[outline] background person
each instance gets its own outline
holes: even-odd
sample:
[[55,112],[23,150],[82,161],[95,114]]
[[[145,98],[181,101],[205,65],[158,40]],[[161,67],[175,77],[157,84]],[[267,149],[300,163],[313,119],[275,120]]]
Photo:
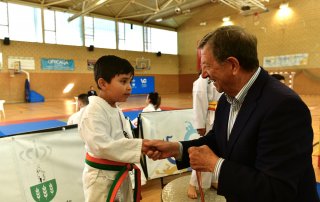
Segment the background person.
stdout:
[[161,111],[160,104],[161,106],[161,96],[156,92],[152,92],[147,95],[146,102],[147,106],[144,108],[143,108],[142,112],[148,112],[157,111]]
[[205,136],[195,140],[180,142],[168,142],[157,140],[145,143],[145,148],[150,147],[143,152],[153,159],[160,159],[172,156],[178,159],[177,164],[178,169],[190,166],[197,171],[207,171],[212,172],[218,185],[217,194],[225,196],[228,202],[297,202],[302,201],[319,202],[316,186],[315,176],[312,164],[313,136],[310,111],[300,97],[291,89],[285,85],[279,85],[278,81],[272,78],[259,64],[257,53],[257,41],[256,37],[246,32],[243,28],[236,26],[221,27],[205,36],[200,42],[202,66],[206,68],[205,75],[211,79],[219,92],[224,92],[218,102],[213,129]]
[[[216,89],[212,81],[209,80],[209,78],[203,78],[201,74],[202,70],[197,80],[193,84],[193,125],[196,130],[200,136],[204,136],[206,134],[212,129],[215,113],[216,106],[219,99],[221,95]],[[193,199],[197,198],[196,188],[198,188],[198,184],[195,170],[192,170],[190,181],[187,192],[189,198]],[[207,189],[211,187],[212,179],[212,172],[202,172],[201,174],[202,188]]]
[[97,92],[94,90],[93,86],[90,86],[90,89],[87,94],[89,95],[87,96],[97,96]]
[[88,95],[86,94],[82,94],[78,95],[78,100],[77,98],[78,105],[78,109],[77,109],[78,111],[70,116],[67,122],[67,125],[78,124],[80,120],[80,119],[85,107],[89,104]]
[[[156,92],[152,92],[147,95],[146,102],[147,106],[143,108],[142,112],[146,112],[161,111],[160,104],[161,106],[161,96]],[[134,127],[137,127],[138,122],[138,118],[136,118],[131,121]],[[137,133],[139,132],[135,130],[136,134]]]

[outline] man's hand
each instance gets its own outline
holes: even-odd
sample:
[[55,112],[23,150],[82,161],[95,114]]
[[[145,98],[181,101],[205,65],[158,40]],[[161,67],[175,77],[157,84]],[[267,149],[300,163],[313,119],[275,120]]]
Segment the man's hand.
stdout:
[[197,171],[208,172],[213,172],[218,159],[217,155],[206,145],[202,145],[204,146],[196,147],[190,147],[188,150],[190,161],[191,168]]
[[179,143],[177,142],[170,142],[159,140],[145,140],[144,138],[143,142],[142,149],[143,154],[147,155],[150,158],[154,160],[164,159],[170,157],[178,157],[180,153],[179,147]]

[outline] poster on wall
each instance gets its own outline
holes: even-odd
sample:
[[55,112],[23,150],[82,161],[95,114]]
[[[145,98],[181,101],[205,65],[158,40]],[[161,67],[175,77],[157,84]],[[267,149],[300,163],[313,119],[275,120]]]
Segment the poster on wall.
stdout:
[[93,70],[94,68],[94,66],[96,62],[96,60],[89,60],[88,58],[87,63],[87,69],[89,70]]
[[14,69],[18,66],[16,65],[19,64],[19,68],[20,68],[24,70],[35,70],[35,65],[34,58],[32,57],[23,57],[9,56],[8,59],[8,69]]
[[132,81],[131,84],[132,90],[132,94],[147,94],[151,92],[154,92],[155,88],[155,85],[154,76],[134,76]]
[[69,71],[74,71],[74,61],[70,59],[70,60],[63,59],[49,58],[41,58],[41,69],[44,70],[52,70]]
[[306,53],[301,53],[299,54],[286,55],[278,56],[272,56],[264,57],[263,63],[263,67],[267,68],[274,67],[285,67],[296,66],[307,65],[308,61],[308,54]]

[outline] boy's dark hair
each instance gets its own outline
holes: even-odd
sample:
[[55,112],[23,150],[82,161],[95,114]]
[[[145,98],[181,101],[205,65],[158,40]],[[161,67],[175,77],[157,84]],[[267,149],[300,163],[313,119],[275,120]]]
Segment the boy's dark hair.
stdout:
[[78,101],[81,101],[84,105],[88,105],[89,104],[88,95],[86,94],[81,94],[79,95],[78,96]]
[[158,96],[160,95],[156,92],[152,92],[148,94],[148,98],[153,105],[154,105],[155,109],[158,109],[161,103],[161,96]]
[[134,69],[132,65],[130,64],[128,60],[112,55],[105,55],[107,56],[103,56],[98,59],[94,66],[94,78],[98,88],[100,89],[100,88],[98,84],[98,80],[99,78],[103,78],[106,82],[110,83],[112,78],[113,78],[117,75],[122,74],[130,74],[134,77]]

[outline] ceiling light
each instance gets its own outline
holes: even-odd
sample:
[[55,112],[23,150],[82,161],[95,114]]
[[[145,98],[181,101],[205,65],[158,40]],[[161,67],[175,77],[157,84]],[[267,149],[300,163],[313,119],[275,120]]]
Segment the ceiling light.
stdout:
[[222,19],[223,23],[222,26],[228,26],[233,25],[233,23],[230,19],[230,17],[225,17]]
[[281,4],[280,4],[279,8],[281,9],[279,10],[286,9],[290,6],[289,5],[288,3],[283,3]]
[[74,83],[70,83],[64,88],[63,93],[65,94],[70,92],[74,86]]
[[225,17],[221,20],[224,22],[229,22],[230,21],[230,17]]
[[292,15],[292,11],[291,8],[290,8],[288,3],[282,3],[281,5],[280,3],[278,14],[279,19],[285,19],[291,16]]
[[206,26],[207,24],[207,22],[205,21],[201,22],[200,21],[200,26]]
[[159,22],[160,22],[164,20],[161,18],[159,18],[154,21]]

